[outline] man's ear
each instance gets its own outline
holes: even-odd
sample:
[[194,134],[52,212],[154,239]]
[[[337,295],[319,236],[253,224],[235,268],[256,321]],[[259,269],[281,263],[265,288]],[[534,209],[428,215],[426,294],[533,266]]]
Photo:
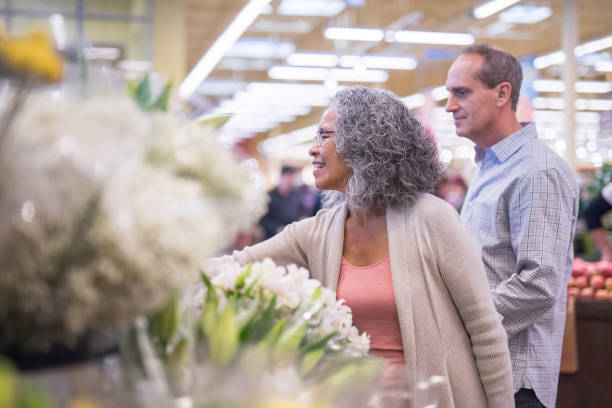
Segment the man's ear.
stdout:
[[496,104],[497,107],[501,107],[510,102],[512,86],[509,82],[502,82],[496,86],[497,97]]

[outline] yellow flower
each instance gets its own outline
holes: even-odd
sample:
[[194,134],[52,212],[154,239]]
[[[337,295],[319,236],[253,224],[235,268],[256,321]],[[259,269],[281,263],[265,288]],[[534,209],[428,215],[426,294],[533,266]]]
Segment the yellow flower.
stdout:
[[87,398],[76,398],[78,399],[72,401],[68,407],[69,408],[102,408],[102,406],[95,401]]
[[8,39],[4,41],[0,37],[0,56],[8,67],[26,76],[33,75],[48,81],[57,81],[61,78],[62,72],[62,60],[54,51],[46,34],[39,32],[35,32],[23,37]]
[[326,403],[319,402],[303,403],[298,402],[294,400],[275,398],[269,398],[259,404],[258,408],[332,408],[332,406]]

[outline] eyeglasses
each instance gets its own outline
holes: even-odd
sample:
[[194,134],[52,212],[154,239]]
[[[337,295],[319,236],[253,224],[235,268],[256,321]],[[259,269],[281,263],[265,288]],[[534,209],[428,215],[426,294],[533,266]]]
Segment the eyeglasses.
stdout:
[[324,135],[334,134],[335,132],[334,131],[324,130],[318,129],[315,134],[314,143],[320,148],[328,137],[324,137]]

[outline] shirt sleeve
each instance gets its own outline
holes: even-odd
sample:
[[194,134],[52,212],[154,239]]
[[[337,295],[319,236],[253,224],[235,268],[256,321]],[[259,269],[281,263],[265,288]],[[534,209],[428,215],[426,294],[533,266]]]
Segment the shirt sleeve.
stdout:
[[516,257],[515,271],[509,278],[497,285],[493,292],[493,297],[496,308],[503,317],[503,324],[509,338],[534,323],[541,315],[552,307],[559,297],[561,291],[565,291],[571,270],[572,244],[577,213],[577,192],[575,185],[560,175],[557,170],[549,169],[531,173],[519,181],[510,198],[508,212],[511,244]]

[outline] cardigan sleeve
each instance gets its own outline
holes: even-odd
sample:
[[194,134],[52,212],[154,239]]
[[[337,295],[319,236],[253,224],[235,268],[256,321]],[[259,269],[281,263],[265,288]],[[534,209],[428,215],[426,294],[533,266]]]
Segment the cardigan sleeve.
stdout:
[[266,258],[270,258],[278,265],[283,265],[294,264],[308,268],[308,262],[304,243],[313,227],[314,218],[311,217],[291,224],[286,227],[279,233],[269,239],[249,247],[239,250],[234,251],[231,255],[226,255],[221,257],[208,259],[204,264],[204,269],[214,274],[219,265],[228,261],[235,261],[242,265],[252,262],[260,261]]
[[477,248],[468,232],[461,224],[456,211],[442,202],[438,208],[429,208],[428,230],[435,234],[431,240],[438,269],[456,307],[470,338],[476,363],[487,398],[489,407],[514,407],[512,376],[512,367],[508,347],[506,333],[495,309],[486,274]]

